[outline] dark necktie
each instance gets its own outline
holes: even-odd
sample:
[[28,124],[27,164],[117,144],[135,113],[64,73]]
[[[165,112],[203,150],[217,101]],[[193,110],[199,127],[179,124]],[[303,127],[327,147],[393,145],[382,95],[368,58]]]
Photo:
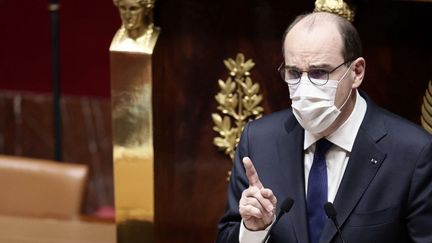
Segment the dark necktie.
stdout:
[[325,156],[327,152],[332,145],[332,143],[325,139],[320,139],[316,144],[312,167],[311,168],[309,174],[308,181],[307,200],[307,204],[308,228],[310,243],[318,243],[323,228],[326,221],[326,217],[323,206],[328,201],[327,198],[328,189],[327,186],[327,169]]

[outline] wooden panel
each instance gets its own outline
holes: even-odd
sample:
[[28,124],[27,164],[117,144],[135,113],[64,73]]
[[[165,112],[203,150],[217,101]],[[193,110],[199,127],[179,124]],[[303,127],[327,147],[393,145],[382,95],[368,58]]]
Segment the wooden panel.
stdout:
[[[111,133],[111,113],[110,100],[75,96],[77,97],[63,97],[62,102],[63,136],[63,161],[87,164],[90,169],[90,178],[86,192],[86,197],[83,212],[90,214],[105,206],[113,207],[113,185]],[[50,95],[23,93],[9,93],[1,92],[0,97],[0,142],[0,154],[14,155],[46,159],[53,159],[52,99]]]
[[113,175],[111,121],[111,108],[109,99],[102,99],[86,97],[64,97],[62,101],[63,137],[63,155],[64,161],[84,163],[89,165],[91,179],[89,182],[86,195],[86,203],[84,209],[86,213],[90,214],[101,207],[108,206],[113,206]]

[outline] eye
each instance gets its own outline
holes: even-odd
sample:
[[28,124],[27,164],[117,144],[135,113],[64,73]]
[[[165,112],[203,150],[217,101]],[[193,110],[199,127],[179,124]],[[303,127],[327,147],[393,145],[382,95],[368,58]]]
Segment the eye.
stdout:
[[323,69],[310,69],[308,73],[310,78],[313,79],[327,79],[328,73],[329,72]]
[[285,71],[286,80],[287,79],[297,79],[301,77],[302,73],[296,69],[291,68],[287,68]]

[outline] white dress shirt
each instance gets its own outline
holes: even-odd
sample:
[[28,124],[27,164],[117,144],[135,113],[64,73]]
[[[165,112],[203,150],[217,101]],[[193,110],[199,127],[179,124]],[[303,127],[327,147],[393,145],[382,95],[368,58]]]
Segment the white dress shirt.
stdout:
[[[342,179],[350,156],[355,139],[366,112],[367,106],[366,101],[359,94],[356,90],[356,101],[352,112],[346,121],[333,133],[325,138],[334,144],[333,145],[326,154],[327,173],[328,181],[328,201],[333,202]],[[307,196],[308,180],[309,172],[313,162],[313,158],[315,150],[315,144],[321,137],[305,130],[304,147],[304,154],[305,191]],[[249,231],[244,225],[242,219],[239,234],[239,243],[261,243],[269,229],[270,226],[261,231]]]

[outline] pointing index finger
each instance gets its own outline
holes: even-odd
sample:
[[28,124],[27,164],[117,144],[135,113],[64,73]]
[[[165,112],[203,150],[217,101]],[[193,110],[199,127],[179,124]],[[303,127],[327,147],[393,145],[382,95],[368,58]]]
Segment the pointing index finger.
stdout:
[[259,189],[263,188],[263,186],[259,179],[258,174],[252,162],[249,157],[244,157],[242,161],[246,171],[246,173],[249,183],[250,186],[255,186],[259,188]]

